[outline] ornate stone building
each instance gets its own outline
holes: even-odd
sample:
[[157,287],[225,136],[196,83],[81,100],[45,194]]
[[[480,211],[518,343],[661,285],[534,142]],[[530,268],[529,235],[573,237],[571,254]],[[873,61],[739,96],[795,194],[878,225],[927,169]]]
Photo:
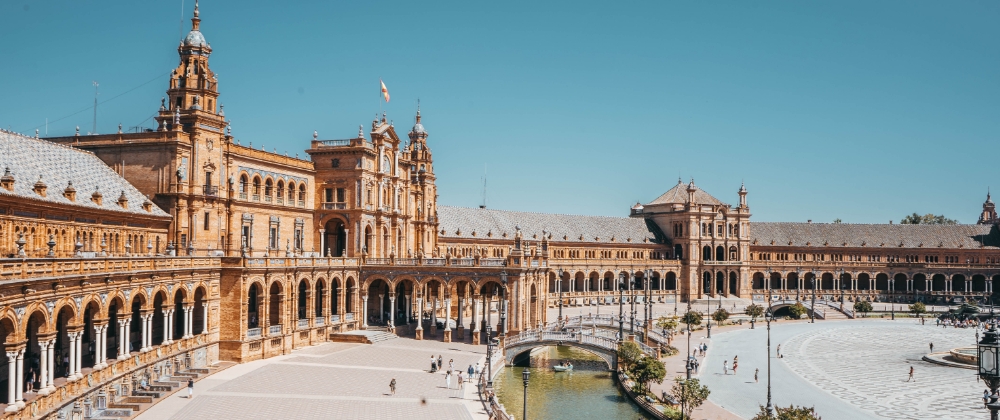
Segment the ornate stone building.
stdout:
[[[690,182],[681,181],[650,202],[633,206],[626,217],[578,216],[439,206],[430,137],[418,109],[413,127],[401,138],[384,113],[351,139],[321,140],[315,132],[305,159],[243,145],[233,137],[220,100],[219,80],[208,64],[212,49],[203,36],[197,5],[192,28],[178,47],[179,60],[156,118],[157,128],[139,132],[40,139],[0,132],[0,161],[6,169],[0,181],[0,327],[5,353],[0,355],[0,398],[9,417],[93,416],[129,396],[141,379],[157,379],[224,360],[242,362],[279,355],[354,329],[379,328],[421,339],[484,341],[486,328],[503,335],[547,323],[546,309],[562,304],[588,312],[610,311],[635,290],[652,301],[678,305],[717,299],[743,300],[800,299],[813,292],[830,303],[858,300],[951,303],[990,298],[1000,281],[1000,233],[994,204],[988,195],[977,225],[938,225],[784,223],[752,222],[747,190],[741,185],[731,206]],[[33,378],[38,392],[28,392],[27,379]]]

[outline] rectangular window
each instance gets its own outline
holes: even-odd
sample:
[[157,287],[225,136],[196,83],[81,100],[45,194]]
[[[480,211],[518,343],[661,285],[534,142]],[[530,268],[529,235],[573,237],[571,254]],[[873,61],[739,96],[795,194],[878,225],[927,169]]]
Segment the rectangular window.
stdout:
[[324,202],[333,202],[333,189],[327,187],[324,191],[325,195]]
[[345,195],[345,189],[343,188],[337,188],[336,191],[336,202],[341,203],[346,202]]
[[331,167],[334,168],[339,168],[340,163],[339,159],[332,159],[331,163]]
[[210,229],[210,223],[209,219],[210,215],[209,212],[205,212],[204,215],[203,226],[203,230],[207,230],[206,231]]
[[[181,234],[180,245],[181,243],[181,248],[186,248],[187,246],[187,234]],[[180,255],[180,253],[177,254]]]
[[269,229],[269,246],[272,250],[277,248],[277,230],[274,226]]

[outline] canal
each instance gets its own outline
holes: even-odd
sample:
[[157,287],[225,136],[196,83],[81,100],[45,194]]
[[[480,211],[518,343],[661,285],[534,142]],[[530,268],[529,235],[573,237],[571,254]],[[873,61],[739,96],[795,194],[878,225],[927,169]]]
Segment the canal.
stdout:
[[[573,420],[649,419],[642,409],[630,401],[619,389],[602,359],[590,353],[565,346],[543,348],[533,354],[530,361],[531,367],[507,367],[497,375],[494,382],[499,402],[518,420],[522,418],[523,392],[522,369],[530,369],[530,379],[528,390],[528,419]],[[572,363],[575,369],[571,372],[555,372],[551,367],[564,361]]]

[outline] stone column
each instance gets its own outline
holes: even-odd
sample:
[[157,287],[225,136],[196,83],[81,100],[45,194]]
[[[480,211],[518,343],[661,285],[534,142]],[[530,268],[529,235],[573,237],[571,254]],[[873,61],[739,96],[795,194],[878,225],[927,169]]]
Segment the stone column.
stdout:
[[77,351],[76,341],[78,338],[79,332],[69,332],[67,333],[69,340],[69,366],[67,374],[67,381],[73,381],[77,379],[76,372],[76,364],[77,360],[76,349]]
[[23,401],[24,375],[24,366],[23,359],[26,348],[22,348],[17,351],[16,360],[16,390],[15,399],[17,408],[20,409],[25,406],[25,402]]
[[14,384],[18,383],[17,376],[17,370],[16,363],[19,350],[8,351],[6,353],[8,360],[8,394],[7,401],[8,405],[5,411],[8,412],[14,412],[18,411],[18,407],[16,403],[16,387]]
[[367,321],[367,312],[368,314],[367,308],[368,296],[366,295],[361,297],[362,299],[362,310],[360,315],[362,324],[362,329],[367,329],[368,326]]
[[852,291],[856,291],[857,289],[857,280],[856,276],[852,276],[851,283],[851,289]]
[[202,334],[207,334],[208,332],[208,312],[209,314],[208,307],[208,303],[206,300],[203,304],[202,310],[203,314],[202,325]]
[[94,324],[95,338],[95,361],[94,370],[102,369],[105,365],[104,353],[106,348],[106,343],[104,331],[108,325],[98,325]]
[[385,323],[385,320],[384,316],[385,312],[384,303],[384,295],[382,294],[378,294],[379,310],[379,318],[380,322]]
[[464,312],[463,303],[464,303],[462,297],[463,293],[458,293],[457,296],[457,339],[464,340],[464,336],[463,313]]
[[395,311],[396,306],[395,305],[395,293],[389,293],[390,305],[390,314],[388,324],[389,328],[391,329],[395,327],[394,323]]
[[49,368],[48,372],[48,389],[49,393],[55,392],[54,382],[55,360],[55,344],[54,339],[49,346],[47,350],[47,355]]
[[141,347],[139,350],[140,352],[144,352],[148,351],[147,343],[148,327],[148,314],[143,314],[140,316],[141,324]]
[[189,306],[184,306],[184,313],[185,311],[184,317],[185,325],[184,338],[191,338],[193,335],[193,305]]
[[445,297],[445,314],[443,338],[443,342],[451,342],[452,336],[452,330],[450,326],[450,321],[451,307],[450,305],[451,301],[450,297]]
[[41,353],[39,362],[40,366],[39,379],[40,382],[38,392],[41,395],[49,395],[48,384],[48,348],[52,343],[52,341],[39,341],[39,345]]
[[471,322],[473,326],[472,339],[472,344],[476,345],[480,344],[480,325],[478,313],[478,295],[474,294],[471,299],[472,313],[472,317]]
[[127,322],[119,318],[118,327],[118,355],[117,359],[122,360],[126,359],[128,354],[128,349]]
[[163,309],[164,331],[164,338],[163,345],[168,345],[172,343],[172,327],[173,309]]
[[416,299],[417,311],[417,325],[415,331],[415,340],[423,340],[422,313],[423,309],[422,304],[423,299],[418,296]]
[[407,326],[411,322],[412,304],[412,291],[410,297],[408,300],[404,290],[404,294],[401,297],[403,304],[405,315],[405,319]]
[[82,346],[83,330],[77,332],[77,337],[75,342],[76,352],[75,370],[74,373],[77,379],[82,378]]

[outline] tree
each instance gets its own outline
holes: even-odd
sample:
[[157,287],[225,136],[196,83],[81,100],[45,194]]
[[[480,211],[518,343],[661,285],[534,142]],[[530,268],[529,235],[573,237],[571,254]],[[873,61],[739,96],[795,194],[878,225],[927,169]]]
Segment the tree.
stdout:
[[624,371],[629,372],[633,365],[644,356],[639,346],[635,342],[627,341],[623,341],[619,347],[618,352],[618,362]]
[[816,413],[814,407],[798,407],[791,405],[788,407],[775,407],[775,415],[769,416],[764,406],[760,406],[760,411],[750,420],[822,420]]
[[872,311],[873,308],[870,302],[866,301],[859,300],[854,303],[854,308],[855,312],[860,312],[867,315],[868,312]]
[[793,305],[788,306],[789,316],[793,319],[800,319],[803,314],[807,313],[807,309],[801,302],[797,302]]
[[842,223],[842,220],[839,218],[835,218],[837,219],[834,219],[833,223],[838,224]]
[[713,319],[720,325],[730,317],[730,314],[724,309],[720,308],[712,314]]
[[694,379],[686,380],[680,377],[676,377],[674,385],[671,390],[671,394],[676,401],[680,401],[682,406],[682,416],[686,419],[690,417],[690,413],[696,408],[704,403],[710,393],[709,389],[705,386],[701,385],[699,379]]
[[678,317],[674,316],[670,317],[662,316],[656,321],[656,326],[663,329],[667,331],[666,337],[668,341],[667,345],[669,346],[671,343],[673,334],[679,325]]
[[649,392],[649,382],[655,382],[659,384],[663,382],[666,372],[664,364],[652,357],[647,356],[643,356],[634,366],[631,372],[631,376],[636,383],[637,393],[642,394]]
[[681,322],[688,325],[690,329],[690,325],[700,325],[702,322],[702,317],[701,313],[694,311],[690,311],[685,313],[681,319]]
[[748,305],[745,309],[745,314],[751,317],[751,327],[752,329],[756,318],[760,317],[764,315],[764,309],[761,305],[755,304]]
[[920,302],[916,302],[913,304],[909,305],[909,311],[914,314],[915,317],[919,317],[926,312],[926,307],[924,303]]
[[954,219],[949,219],[942,215],[926,214],[922,216],[917,213],[913,213],[913,214],[906,216],[901,220],[900,224],[926,224],[949,225],[953,225],[958,224],[958,221]]

